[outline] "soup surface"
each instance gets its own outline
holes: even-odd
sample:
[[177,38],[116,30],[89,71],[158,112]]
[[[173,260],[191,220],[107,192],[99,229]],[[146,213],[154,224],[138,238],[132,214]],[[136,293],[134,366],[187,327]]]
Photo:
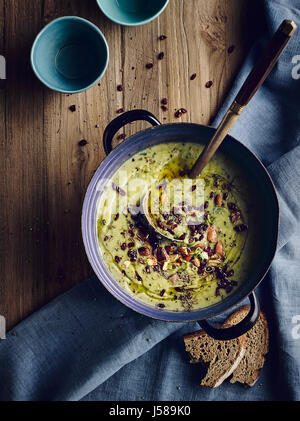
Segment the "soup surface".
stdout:
[[[179,311],[189,311],[209,306],[218,302],[230,294],[246,279],[253,262],[254,242],[256,226],[255,221],[254,196],[241,170],[226,156],[218,151],[197,180],[189,180],[186,174],[203,149],[203,145],[194,143],[164,143],[144,150],[128,160],[114,175],[112,179],[107,181],[99,202],[97,220],[99,248],[104,261],[115,280],[130,294],[149,305],[168,310]],[[141,212],[141,200],[149,190],[153,196],[153,221],[163,230],[174,235],[175,241],[166,239],[156,234],[145,222],[145,218]],[[172,195],[168,193],[173,185]]]

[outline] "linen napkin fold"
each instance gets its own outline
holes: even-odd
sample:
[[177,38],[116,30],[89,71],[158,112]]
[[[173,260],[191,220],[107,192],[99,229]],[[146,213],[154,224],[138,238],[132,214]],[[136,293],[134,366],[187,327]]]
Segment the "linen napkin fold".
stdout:
[[[300,313],[300,241],[299,237],[300,197],[300,117],[299,113],[300,81],[292,77],[292,58],[299,54],[300,34],[299,29],[276,67],[230,133],[248,146],[267,164],[278,191],[281,208],[281,222],[278,252],[268,277],[259,289],[259,295],[270,322],[271,334],[271,355],[262,373],[262,382],[248,390],[239,385],[224,383],[216,391],[198,387],[198,367],[190,367],[184,357],[180,339],[183,332],[198,329],[197,324],[193,323],[186,325],[156,321],[138,315],[118,302],[94,279],[85,282],[63,295],[21,323],[0,344],[0,400],[182,400],[229,400],[300,399],[300,341],[295,334],[295,316]],[[265,1],[265,12],[270,26],[269,37],[284,18],[292,18],[300,27],[300,16],[297,0],[279,1]],[[248,73],[260,47],[259,45],[246,62],[220,115],[229,104]]]

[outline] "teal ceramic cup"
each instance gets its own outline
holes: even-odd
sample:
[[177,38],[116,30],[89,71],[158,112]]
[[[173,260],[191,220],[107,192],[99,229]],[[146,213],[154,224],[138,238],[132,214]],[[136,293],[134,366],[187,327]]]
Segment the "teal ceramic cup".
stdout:
[[98,5],[101,10],[109,19],[118,24],[126,26],[137,26],[145,24],[153,20],[161,14],[169,3],[169,0],[97,0]]
[[55,20],[46,25],[38,35],[34,42],[31,52],[31,63],[33,70],[40,81],[53,90],[64,93],[77,93],[85,91],[97,83],[103,75],[108,65],[109,57],[109,48],[105,38],[99,28],[87,20],[74,16],[66,16]]

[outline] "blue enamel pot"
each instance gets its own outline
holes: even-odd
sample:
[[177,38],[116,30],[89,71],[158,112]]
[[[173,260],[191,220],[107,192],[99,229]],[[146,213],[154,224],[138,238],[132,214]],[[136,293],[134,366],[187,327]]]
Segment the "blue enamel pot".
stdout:
[[[96,275],[109,292],[125,305],[138,312],[149,317],[165,321],[178,322],[198,321],[201,327],[212,337],[223,340],[232,339],[240,336],[252,328],[258,319],[260,312],[259,304],[254,291],[268,272],[276,251],[277,244],[279,217],[279,205],[274,185],[266,169],[259,159],[245,146],[231,136],[227,137],[219,149],[242,168],[249,180],[256,188],[256,205],[260,206],[268,217],[264,222],[264,240],[263,245],[258,241],[255,263],[247,280],[240,285],[233,293],[219,303],[198,310],[175,312],[149,306],[129,295],[113,278],[103,261],[97,239],[97,205],[105,186],[105,182],[132,156],[144,149],[165,142],[187,142],[205,143],[209,141],[215,132],[214,128],[202,125],[189,123],[161,124],[152,114],[144,110],[133,110],[119,116],[109,124],[104,133],[104,148],[107,156],[97,170],[88,188],[83,206],[82,221],[82,231],[86,252],[91,265]],[[224,329],[218,329],[209,323],[208,319],[227,311],[248,297],[250,301],[250,312],[238,325]],[[125,125],[136,120],[144,120],[149,122],[153,127],[140,132],[129,138],[112,150],[113,136]]]

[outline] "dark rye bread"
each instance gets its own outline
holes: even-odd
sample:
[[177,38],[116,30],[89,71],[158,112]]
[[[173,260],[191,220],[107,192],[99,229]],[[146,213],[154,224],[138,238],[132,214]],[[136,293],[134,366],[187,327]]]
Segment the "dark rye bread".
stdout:
[[243,336],[234,340],[226,341],[219,341],[214,339],[209,336],[202,330],[185,335],[184,339],[186,350],[191,357],[191,363],[197,363],[199,362],[207,368],[207,372],[204,378],[201,382],[201,386],[207,386],[213,388],[218,387],[226,378],[230,376],[237,367],[244,356],[246,348],[246,341]]
[[[264,364],[264,357],[269,348],[269,333],[267,321],[264,313],[261,312],[259,319],[254,327],[245,334],[247,343],[246,352],[238,367],[234,370],[233,375],[229,382],[233,383],[238,382],[252,386],[255,384],[259,376],[260,370]],[[235,325],[247,315],[250,309],[250,306],[242,306],[227,319],[225,323],[228,324]]]

